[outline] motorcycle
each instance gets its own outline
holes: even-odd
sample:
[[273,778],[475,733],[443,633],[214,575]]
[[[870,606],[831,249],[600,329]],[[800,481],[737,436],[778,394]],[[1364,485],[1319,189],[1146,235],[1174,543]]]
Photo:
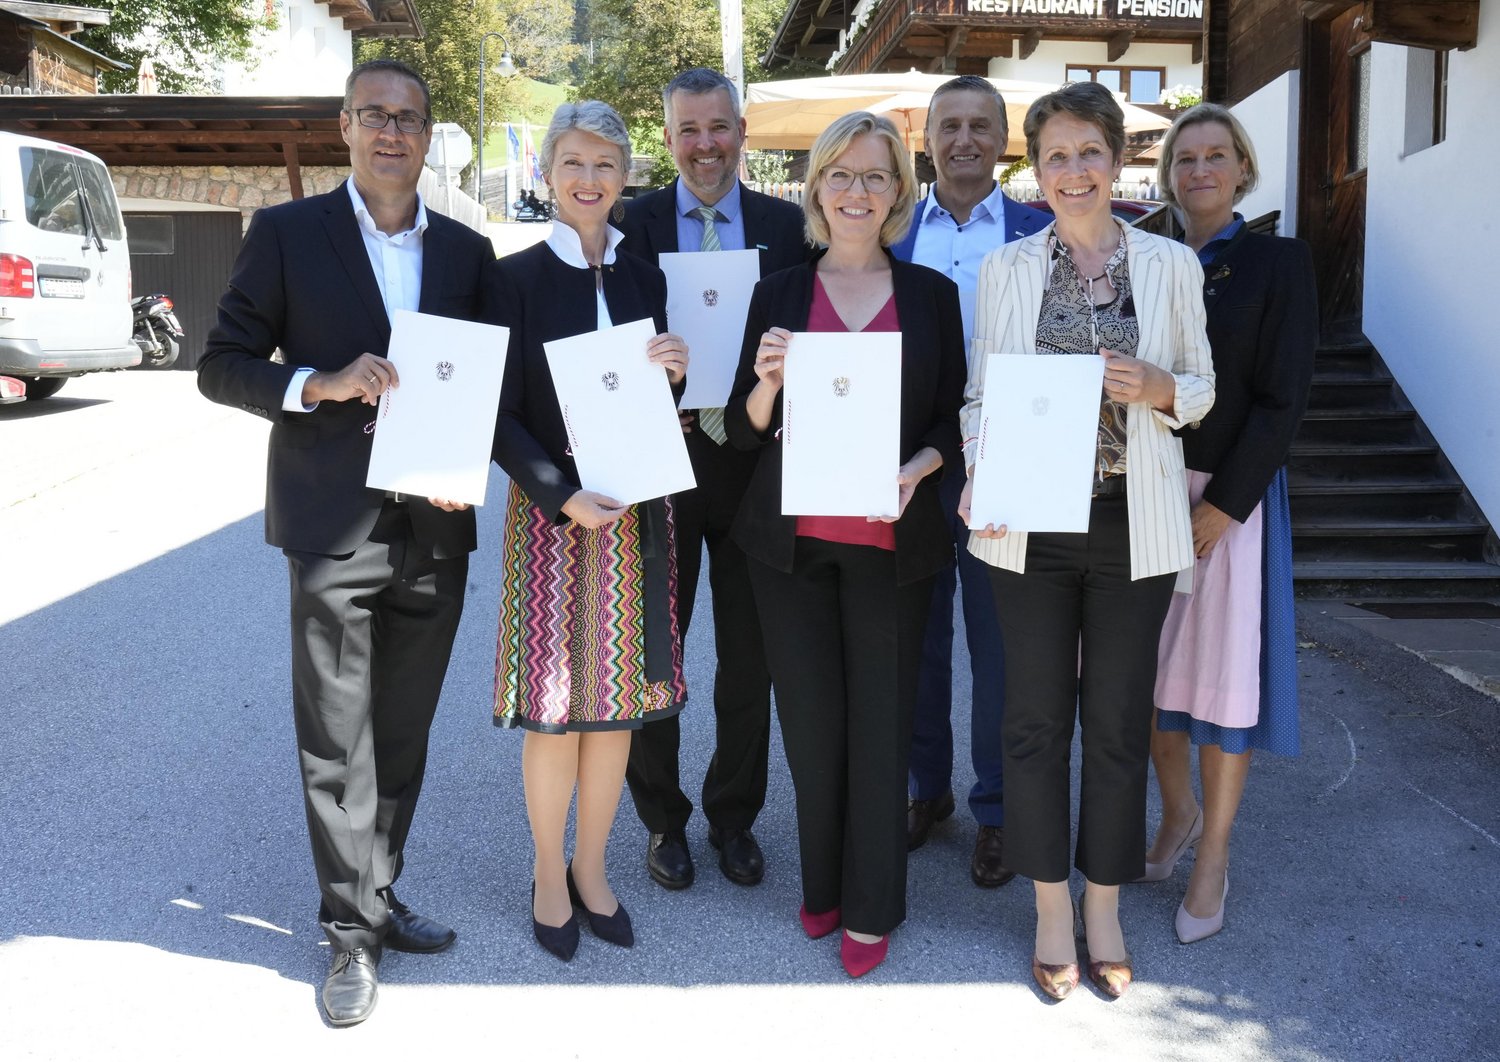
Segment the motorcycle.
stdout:
[[519,222],[550,222],[552,218],[552,211],[549,203],[532,198],[520,197],[513,206],[513,215],[515,220]]
[[168,369],[177,361],[185,334],[174,311],[174,303],[168,295],[158,293],[138,297],[132,300],[134,320],[133,339],[142,351],[141,369]]

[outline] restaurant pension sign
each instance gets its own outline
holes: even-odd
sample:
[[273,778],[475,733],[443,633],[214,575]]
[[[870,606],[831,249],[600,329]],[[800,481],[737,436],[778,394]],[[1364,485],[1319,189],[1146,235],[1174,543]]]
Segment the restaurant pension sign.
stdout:
[[1201,26],[1204,12],[1204,0],[967,0],[967,12],[999,15],[1018,23],[1044,25],[1050,22],[1076,24],[1086,22],[1142,28],[1181,29]]

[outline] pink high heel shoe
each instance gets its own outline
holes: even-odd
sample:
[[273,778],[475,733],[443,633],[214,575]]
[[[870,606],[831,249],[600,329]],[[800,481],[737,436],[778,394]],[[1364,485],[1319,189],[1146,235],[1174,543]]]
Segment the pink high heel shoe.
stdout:
[[1200,807],[1187,834],[1166,861],[1160,863],[1146,862],[1144,875],[1134,880],[1136,884],[1167,880],[1172,874],[1177,863],[1189,848],[1195,847],[1202,837],[1203,829],[1203,815]]

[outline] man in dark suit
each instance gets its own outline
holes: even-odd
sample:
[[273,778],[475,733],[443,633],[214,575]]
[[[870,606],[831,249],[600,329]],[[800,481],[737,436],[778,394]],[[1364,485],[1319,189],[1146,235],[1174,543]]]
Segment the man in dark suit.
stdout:
[[375,1006],[381,949],[433,953],[453,943],[455,931],[406,909],[392,892],[423,778],[430,729],[462,607],[469,553],[477,546],[473,513],[460,505],[387,493],[365,487],[376,403],[398,377],[386,358],[392,311],[404,309],[477,320],[481,269],[494,255],[487,238],[426,208],[415,191],[431,136],[428,86],[414,70],[392,60],[374,60],[354,69],[347,82],[340,126],[351,155],[352,179],[330,193],[260,210],[252,219],[197,372],[204,396],[271,420],[265,520],[267,542],[284,550],[290,571],[293,710],[310,837],[321,894],[320,922],[332,946],[332,963],[321,997],[331,1024],[361,1022]]
[[[756,885],[764,874],[763,856],[751,828],[766,799],[770,715],[770,682],[744,556],[728,532],[755,465],[755,456],[725,445],[722,409],[704,409],[682,417],[697,488],[674,496],[682,635],[685,640],[697,590],[703,547],[708,549],[717,660],[714,697],[718,741],[703,784],[703,808],[722,873],[737,884]],[[677,76],[664,90],[665,140],[680,174],[673,184],[632,201],[626,208],[624,249],[656,263],[660,254],[681,251],[759,249],[762,276],[806,259],[801,208],[743,187],[737,177],[746,129],[733,83],[716,71],[696,67]],[[634,734],[626,778],[638,813],[650,833],[646,865],[653,879],[669,889],[686,888],[695,878],[685,830],[693,806],[679,782],[679,722],[676,716],[648,724]],[[737,359],[742,335],[724,335],[722,354]]]
[[[953,598],[960,581],[971,668],[971,755],[976,778],[968,803],[979,827],[970,867],[972,881],[987,888],[1002,885],[1014,877],[1001,860],[1004,819],[1000,733],[1004,708],[1004,663],[1000,629],[984,564],[967,552],[968,530],[955,514],[965,478],[961,461],[945,467],[940,492],[952,533],[955,555],[937,578],[924,646],[910,760],[909,851],[924,845],[932,826],[955,812],[951,782],[953,760],[952,705]],[[926,149],[939,178],[927,199],[918,202],[908,235],[891,249],[896,258],[929,266],[952,278],[959,285],[966,353],[970,360],[978,271],[985,257],[999,245],[1040,231],[1053,219],[1004,195],[994,177],[995,166],[1009,139],[1005,103],[992,84],[982,77],[964,74],[939,86],[930,101],[925,129]]]

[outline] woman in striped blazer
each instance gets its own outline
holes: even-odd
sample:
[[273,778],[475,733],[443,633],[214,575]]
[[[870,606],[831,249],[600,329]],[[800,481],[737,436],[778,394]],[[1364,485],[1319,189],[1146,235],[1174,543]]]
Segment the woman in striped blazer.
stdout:
[[[981,269],[974,334],[974,366],[962,419],[971,475],[989,354],[1101,353],[1106,360],[1088,533],[1032,533],[989,527],[971,536],[970,551],[989,564],[1006,655],[1006,716],[1003,728],[1006,808],[1005,865],[1034,880],[1038,921],[1032,971],[1040,988],[1055,999],[1065,997],[1080,980],[1069,888],[1070,752],[1076,711],[1082,727],[1083,768],[1077,845],[1073,863],[1087,879],[1082,905],[1090,980],[1110,997],[1124,993],[1133,975],[1118,918],[1118,886],[1142,874],[1147,774],[1157,642],[1177,574],[1194,563],[1182,446],[1171,429],[1199,420],[1213,404],[1214,388],[1202,297],[1202,270],[1193,254],[1180,244],[1121,225],[1111,214],[1111,188],[1123,164],[1123,113],[1108,91],[1095,83],[1079,83],[1038,98],[1024,121],[1028,155],[1057,221],[1042,232],[996,250]],[[960,514],[967,518],[970,492],[966,487]]]

